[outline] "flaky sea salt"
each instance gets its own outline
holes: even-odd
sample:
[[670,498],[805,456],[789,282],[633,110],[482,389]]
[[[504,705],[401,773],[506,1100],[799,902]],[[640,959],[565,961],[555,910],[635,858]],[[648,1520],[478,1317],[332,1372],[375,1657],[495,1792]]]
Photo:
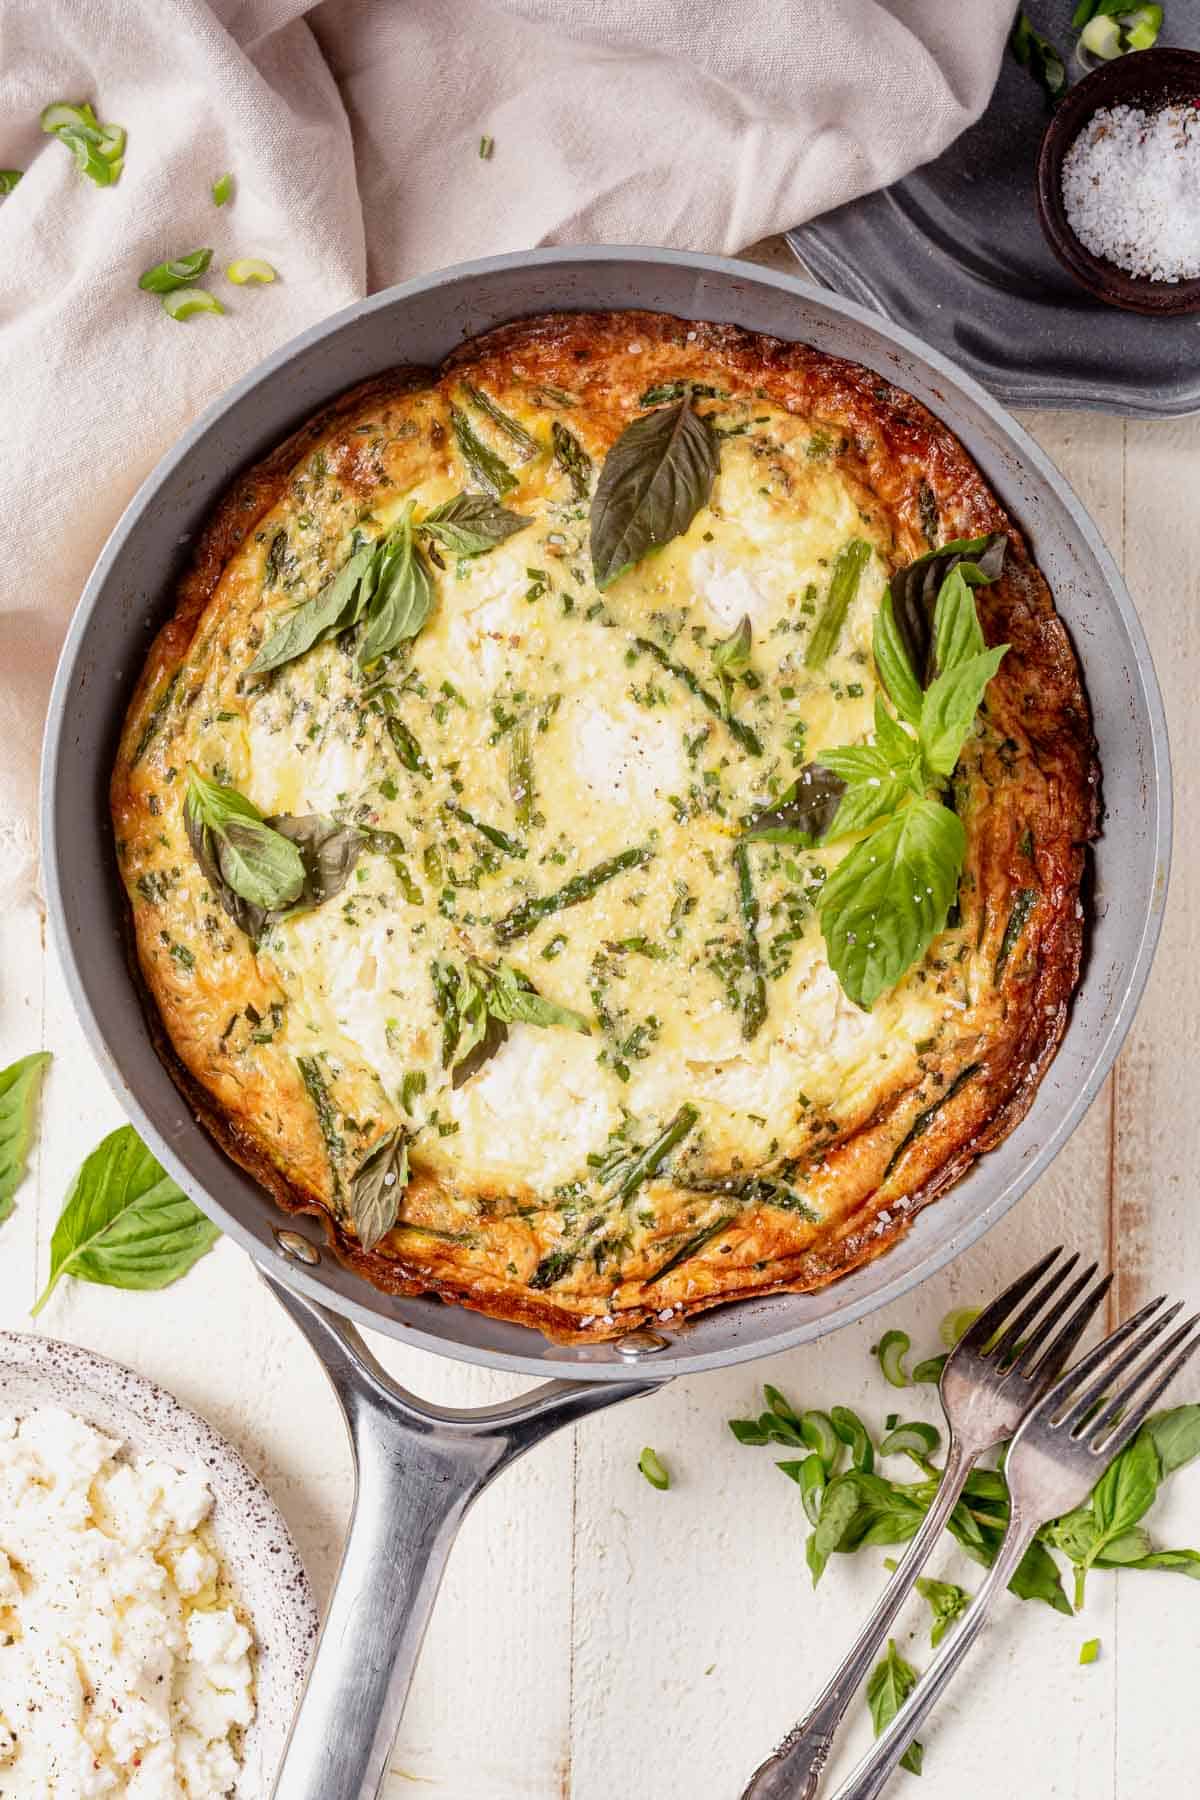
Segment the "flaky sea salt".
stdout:
[[1166,283],[1200,276],[1200,108],[1194,105],[1171,105],[1151,114],[1140,108],[1122,105],[1099,110],[1077,136],[1063,162],[1062,189],[1068,221],[1085,248],[1136,276]]

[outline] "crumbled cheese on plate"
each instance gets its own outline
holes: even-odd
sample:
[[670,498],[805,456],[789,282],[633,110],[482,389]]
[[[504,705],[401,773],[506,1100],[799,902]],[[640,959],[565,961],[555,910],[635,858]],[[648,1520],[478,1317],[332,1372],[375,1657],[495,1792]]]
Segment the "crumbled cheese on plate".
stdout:
[[237,1744],[254,1711],[250,1633],[221,1595],[221,1568],[204,1528],[213,1500],[202,1478],[149,1457],[123,1456],[121,1445],[65,1410],[46,1408],[0,1421],[0,1796],[5,1800],[221,1800],[235,1789],[239,1768]]
[[1098,110],[1079,133],[1063,161],[1062,190],[1068,223],[1086,249],[1140,278],[1171,283],[1200,276],[1200,109],[1195,105],[1173,105],[1149,114],[1141,108],[1122,105]]

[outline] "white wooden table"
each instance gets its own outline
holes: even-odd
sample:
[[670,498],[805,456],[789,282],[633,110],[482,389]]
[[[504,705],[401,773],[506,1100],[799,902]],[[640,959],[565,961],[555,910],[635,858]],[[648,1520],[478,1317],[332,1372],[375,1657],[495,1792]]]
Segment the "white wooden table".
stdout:
[[[1124,1313],[1161,1286],[1200,1302],[1200,1235],[1193,1174],[1200,1156],[1200,787],[1192,745],[1200,686],[1200,421],[1155,426],[1087,415],[1033,415],[1025,421],[1090,507],[1140,606],[1166,696],[1175,749],[1177,851],[1166,929],[1149,989],[1115,1075],[1055,1167],[982,1244],[902,1303],[805,1351],[677,1383],[553,1438],[482,1498],[455,1549],[385,1790],[389,1800],[420,1791],[455,1800],[607,1800],[632,1793],[731,1800],[827,1670],[883,1579],[882,1550],[835,1559],[815,1595],[803,1559],[804,1521],[797,1489],[774,1469],[772,1451],[738,1447],[725,1420],[757,1411],[764,1379],[806,1405],[852,1404],[878,1429],[887,1410],[918,1411],[881,1382],[868,1349],[887,1326],[904,1327],[927,1355],[947,1309],[980,1301],[1052,1242],[1065,1241],[1119,1269],[1116,1306]],[[1200,1594],[1179,1575],[1093,1576],[1085,1614],[1073,1622],[1038,1604],[1008,1602],[926,1735],[924,1799],[1130,1800],[1195,1792],[1200,1748]],[[65,1283],[37,1324],[46,1333],[86,1344],[158,1379],[235,1441],[279,1499],[322,1599],[330,1587],[350,1501],[350,1466],[342,1426],[324,1376],[241,1252],[225,1241],[180,1284],[156,1296]],[[121,1118],[85,1047],[37,910],[0,919],[0,1065],[41,1045],[53,1051],[37,1162],[0,1237],[0,1326],[22,1330],[45,1273],[51,1229],[81,1156]],[[377,1340],[380,1359],[410,1386],[441,1401],[476,1406],[520,1390],[522,1383]],[[1150,1521],[1164,1543],[1200,1545],[1200,1469],[1182,1475]],[[635,1467],[642,1445],[654,1444],[674,1471],[671,1491],[654,1492]],[[929,1658],[924,1604],[902,1620],[901,1646],[920,1667]],[[947,1548],[934,1569],[976,1587],[981,1572]],[[1079,1647],[1092,1636],[1103,1642],[1099,1663],[1080,1668]],[[870,1735],[861,1711],[846,1746],[855,1755]],[[756,254],[790,267],[777,245]],[[1200,1370],[1179,1398],[1200,1396]]]

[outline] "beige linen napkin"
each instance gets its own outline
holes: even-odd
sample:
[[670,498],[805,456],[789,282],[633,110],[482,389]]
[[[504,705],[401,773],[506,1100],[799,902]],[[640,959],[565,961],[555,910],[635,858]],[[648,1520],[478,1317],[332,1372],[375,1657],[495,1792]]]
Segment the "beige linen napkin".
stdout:
[[[6,0],[0,8],[0,165],[26,171],[0,209],[0,517],[0,906],[28,893],[33,876],[35,772],[50,677],[68,617],[108,531],[151,466],[206,403],[275,346],[367,290],[464,258],[551,242],[628,241],[731,251],[883,184],[935,155],[981,111],[992,91],[1012,0],[741,0],[726,6],[655,0],[328,0],[311,11],[298,0]],[[203,245],[214,247],[214,272],[238,254],[268,259],[282,278],[269,288],[232,288],[216,273],[206,281],[230,307],[227,316],[174,323],[136,282],[147,266]],[[79,175],[67,150],[37,127],[47,101],[85,99],[130,133],[123,176],[103,191]],[[226,169],[236,177],[233,204],[216,210],[210,183]]]

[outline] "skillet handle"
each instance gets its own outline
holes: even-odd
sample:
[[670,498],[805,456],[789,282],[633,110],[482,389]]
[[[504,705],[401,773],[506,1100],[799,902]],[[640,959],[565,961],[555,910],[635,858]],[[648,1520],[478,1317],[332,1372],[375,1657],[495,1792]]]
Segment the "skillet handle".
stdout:
[[626,1398],[651,1391],[662,1382],[624,1383],[552,1381],[497,1407],[468,1411],[432,1406],[393,1382],[349,1323],[264,1274],[277,1298],[311,1342],[331,1379],[349,1429],[356,1467],[356,1490],[347,1541],[310,1673],[273,1791],[274,1800],[376,1800],[385,1775],[432,1607],[459,1524],[473,1500],[503,1468],[562,1425]]

